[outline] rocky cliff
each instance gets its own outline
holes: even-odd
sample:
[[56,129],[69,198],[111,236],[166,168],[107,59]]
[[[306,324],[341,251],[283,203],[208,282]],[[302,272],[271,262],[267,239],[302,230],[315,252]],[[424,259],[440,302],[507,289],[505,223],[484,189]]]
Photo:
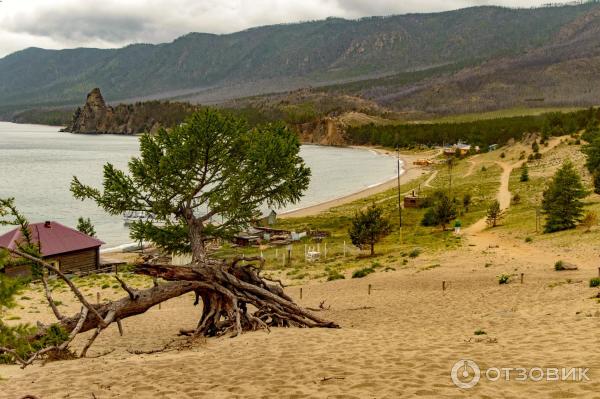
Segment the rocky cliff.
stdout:
[[161,127],[170,127],[182,122],[188,116],[201,107],[186,103],[179,103],[159,101],[140,102],[133,104],[123,104],[113,107],[106,103],[99,89],[95,88],[88,94],[86,102],[83,108],[79,107],[73,115],[71,123],[61,131],[85,134],[119,134],[130,135],[154,132]]

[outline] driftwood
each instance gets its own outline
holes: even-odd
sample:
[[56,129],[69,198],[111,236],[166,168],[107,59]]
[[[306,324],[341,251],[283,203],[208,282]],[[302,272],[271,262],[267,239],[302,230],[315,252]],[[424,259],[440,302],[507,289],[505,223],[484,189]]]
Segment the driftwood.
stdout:
[[[67,284],[82,305],[81,312],[69,317],[63,316],[55,306],[50,289],[44,284],[46,297],[57,319],[57,324],[70,334],[68,339],[59,345],[45,348],[33,354],[27,359],[23,359],[11,348],[0,348],[0,353],[9,353],[24,368],[45,355],[65,351],[76,335],[91,330],[95,330],[79,356],[84,357],[100,333],[113,323],[117,323],[119,331],[123,335],[121,320],[144,313],[149,309],[168,300],[192,292],[196,295],[195,305],[202,303],[202,311],[196,328],[190,331],[182,330],[183,334],[197,336],[219,336],[230,333],[233,338],[245,331],[264,329],[270,332],[270,327],[305,327],[340,328],[336,323],[322,319],[295,304],[291,298],[285,294],[282,284],[274,282],[260,276],[263,259],[238,257],[229,262],[208,259],[190,266],[159,265],[146,263],[137,266],[135,273],[155,277],[154,287],[142,290],[133,290],[123,280],[116,276],[127,296],[119,300],[98,304],[90,304],[76,286],[62,273],[47,262],[16,250],[11,251],[16,254],[39,264],[48,271],[54,273]],[[38,328],[31,340],[39,339],[49,332],[51,325],[38,324]],[[156,278],[167,280],[162,284],[156,284]],[[319,310],[325,310],[323,301]],[[261,264],[253,265],[257,260]]]

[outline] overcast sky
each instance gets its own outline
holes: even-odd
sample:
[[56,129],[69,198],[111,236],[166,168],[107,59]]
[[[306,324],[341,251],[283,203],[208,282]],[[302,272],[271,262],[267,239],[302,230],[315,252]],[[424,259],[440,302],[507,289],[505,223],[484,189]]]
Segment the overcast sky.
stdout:
[[31,46],[47,48],[96,47],[117,47],[136,42],[154,43],[171,41],[178,36],[191,32],[229,33],[260,25],[321,19],[331,16],[347,18],[420,12],[443,11],[477,5],[501,5],[515,7],[528,7],[541,5],[550,1],[520,0],[476,1],[462,0],[1,0],[0,7],[0,57]]

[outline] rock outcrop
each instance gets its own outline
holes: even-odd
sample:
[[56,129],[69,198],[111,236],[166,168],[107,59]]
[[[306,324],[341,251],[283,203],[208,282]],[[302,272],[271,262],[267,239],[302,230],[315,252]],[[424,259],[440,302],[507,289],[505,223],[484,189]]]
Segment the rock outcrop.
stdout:
[[117,134],[130,135],[155,132],[161,127],[170,127],[180,123],[189,115],[201,107],[186,103],[176,103],[161,101],[140,102],[133,104],[121,104],[115,107],[107,105],[99,89],[95,88],[88,95],[84,108],[78,107],[74,114],[71,123],[61,131],[85,134]]

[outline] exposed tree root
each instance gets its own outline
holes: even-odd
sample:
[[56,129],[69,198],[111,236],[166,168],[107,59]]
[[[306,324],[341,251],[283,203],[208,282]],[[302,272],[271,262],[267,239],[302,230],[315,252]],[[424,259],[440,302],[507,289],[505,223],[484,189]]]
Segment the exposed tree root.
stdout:
[[[56,273],[65,281],[82,304],[82,311],[72,317],[64,317],[56,310],[57,324],[69,333],[69,338],[58,346],[45,348],[33,354],[27,359],[22,359],[12,348],[0,348],[0,352],[10,353],[23,368],[43,357],[48,357],[52,353],[65,352],[76,335],[90,330],[94,332],[79,355],[84,358],[100,333],[113,323],[117,324],[122,335],[121,320],[144,313],[153,306],[193,291],[196,295],[195,305],[202,302],[202,311],[196,328],[191,331],[183,331],[181,334],[206,337],[221,336],[229,333],[233,338],[245,331],[252,331],[262,329],[269,331],[271,327],[340,328],[337,324],[320,318],[295,304],[291,298],[285,294],[282,283],[269,281],[260,276],[261,267],[246,263],[256,261],[263,262],[262,258],[237,258],[229,263],[217,260],[209,260],[190,266],[157,265],[148,263],[137,266],[136,273],[164,279],[169,282],[143,290],[134,290],[129,287],[117,276],[119,282],[128,295],[120,300],[99,304],[89,304],[75,285],[51,265],[39,259],[25,255],[23,256],[37,262],[48,270]],[[51,326],[38,324],[38,329],[32,340],[41,338],[48,333]],[[49,304],[53,303],[50,291],[46,288],[46,294]],[[326,310],[323,300],[318,310]]]

